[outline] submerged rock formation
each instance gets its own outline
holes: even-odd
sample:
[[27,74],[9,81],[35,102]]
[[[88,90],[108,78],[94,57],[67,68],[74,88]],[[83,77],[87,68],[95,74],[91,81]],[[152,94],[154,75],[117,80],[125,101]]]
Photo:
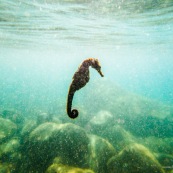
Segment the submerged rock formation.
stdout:
[[33,169],[41,171],[45,171],[47,167],[51,164],[53,159],[58,156],[62,157],[63,161],[64,159],[64,164],[82,167],[82,168],[86,168],[88,167],[87,162],[87,153],[88,149],[89,139],[85,131],[81,128],[73,124],[67,123],[67,124],[45,123],[44,123],[31,132],[29,137],[28,142],[24,147],[27,151],[26,159],[29,159],[30,165],[26,165],[32,169]]
[[[121,88],[110,81],[103,80],[105,81],[98,81],[91,84],[91,88],[100,88],[95,91],[87,89],[86,88],[85,93],[86,97],[82,99],[80,104],[83,105],[88,112],[88,119],[91,120],[100,110],[104,110],[110,112],[113,116],[113,121],[109,123],[109,127],[116,124],[120,124],[115,120],[123,120],[123,128],[126,130],[131,132],[134,136],[139,137],[146,137],[150,136],[163,137],[172,137],[173,131],[173,121],[172,117],[173,113],[173,106],[164,104],[148,98],[135,94],[129,92]],[[91,100],[90,98],[94,98]]]
[[148,149],[143,146],[139,144],[136,144],[128,146],[117,155],[111,158],[108,162],[108,172],[111,173],[152,173],[164,173],[164,171],[161,166],[158,162],[154,156]]
[[22,159],[24,163],[19,170],[26,171],[24,170],[44,172],[52,163],[57,164],[61,164],[84,169],[90,169],[98,173],[103,173],[107,171],[107,167],[106,163],[114,154],[115,156],[115,151],[113,147],[109,142],[102,138],[92,135],[87,134],[84,129],[76,125],[69,123],[63,124],[49,123],[45,123],[40,125],[31,132],[28,139],[25,143],[22,148],[23,155]]

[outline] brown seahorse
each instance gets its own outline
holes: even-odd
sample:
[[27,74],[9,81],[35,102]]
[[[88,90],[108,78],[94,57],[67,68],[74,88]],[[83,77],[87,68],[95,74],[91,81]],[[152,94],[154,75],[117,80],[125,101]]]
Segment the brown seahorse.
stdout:
[[84,60],[75,73],[73,77],[72,83],[71,84],[69,88],[67,103],[67,113],[70,118],[76,118],[78,115],[79,114],[77,109],[75,109],[71,110],[73,97],[75,92],[83,87],[88,83],[90,78],[89,75],[89,68],[90,66],[98,71],[98,72],[102,77],[104,76],[102,72],[101,71],[101,67],[99,62],[98,59],[93,58],[89,58],[85,60]]

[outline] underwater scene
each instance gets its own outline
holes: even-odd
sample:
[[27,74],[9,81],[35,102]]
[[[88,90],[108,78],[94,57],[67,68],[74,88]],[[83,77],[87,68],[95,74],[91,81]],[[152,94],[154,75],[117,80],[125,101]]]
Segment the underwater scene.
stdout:
[[0,173],[173,173],[173,0],[168,0],[34,0],[0,0]]

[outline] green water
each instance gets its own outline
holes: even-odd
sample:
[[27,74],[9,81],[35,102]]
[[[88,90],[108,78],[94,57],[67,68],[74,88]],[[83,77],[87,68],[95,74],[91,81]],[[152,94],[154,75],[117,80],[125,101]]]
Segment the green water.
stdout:
[[[90,0],[34,0],[30,1],[22,0],[0,0],[0,7],[0,172],[28,173],[33,172],[57,172],[62,173],[69,171],[77,171],[101,173],[130,173],[134,172],[143,173],[167,172],[172,173],[173,169],[173,91],[172,60],[173,50],[173,0],[107,0],[94,1]],[[70,119],[66,113],[67,95],[72,78],[79,65],[88,57],[98,58],[102,67],[103,79],[95,70],[90,67],[90,81],[85,87],[75,93],[72,108],[78,109],[79,117],[74,120]]]

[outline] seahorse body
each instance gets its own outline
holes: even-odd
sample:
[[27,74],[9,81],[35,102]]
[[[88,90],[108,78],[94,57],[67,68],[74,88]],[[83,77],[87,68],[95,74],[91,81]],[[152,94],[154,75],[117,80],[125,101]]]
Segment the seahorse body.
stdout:
[[78,110],[74,109],[71,111],[73,97],[75,92],[83,87],[88,83],[90,78],[89,75],[89,68],[90,66],[98,71],[99,73],[102,77],[104,76],[101,71],[101,67],[99,62],[98,59],[93,58],[89,58],[85,60],[84,60],[75,73],[73,77],[73,79],[69,89],[67,103],[67,113],[70,118],[75,118],[79,115]]

